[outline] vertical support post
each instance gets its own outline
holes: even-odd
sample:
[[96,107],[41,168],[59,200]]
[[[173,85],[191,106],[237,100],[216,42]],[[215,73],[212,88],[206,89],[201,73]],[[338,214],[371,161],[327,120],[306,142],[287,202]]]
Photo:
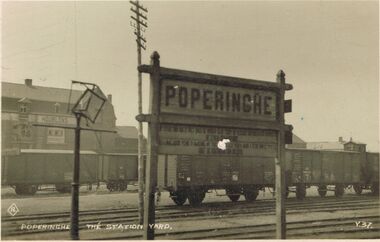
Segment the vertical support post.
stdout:
[[160,69],[159,54],[156,52],[154,52],[151,57],[151,63],[153,70],[150,76],[150,111],[152,119],[149,124],[148,133],[148,157],[146,167],[146,177],[145,188],[144,209],[143,232],[143,240],[153,240],[155,235],[154,231],[155,217],[155,194],[157,179],[157,170],[158,150],[159,136],[158,138],[159,126],[159,119],[160,89]]
[[278,144],[278,148],[277,152],[279,157],[275,160],[275,173],[276,203],[276,239],[286,239],[286,219],[285,196],[285,150],[284,127],[285,122],[284,117],[284,106],[285,84],[285,74],[281,69],[277,74],[276,82],[281,85],[280,90],[278,97],[278,121],[280,125],[280,128],[278,132],[278,138],[277,140]]
[[74,240],[79,240],[79,217],[78,219],[79,213],[79,189],[80,167],[80,130],[81,132],[80,124],[81,116],[79,113],[75,113],[76,121],[75,136],[74,159],[73,173],[72,190],[71,214],[71,220],[70,231],[71,239]]
[[[139,220],[139,224],[143,225],[143,217],[144,213],[143,209],[144,205],[144,170],[145,172],[143,153],[142,146],[143,148],[143,123],[139,120],[138,129],[138,202]],[[140,8],[136,7],[137,12],[136,16],[137,22],[136,20],[137,28],[136,26],[137,36],[137,63],[139,67],[142,61],[141,60],[141,44],[138,38],[141,35],[140,30],[140,13],[139,15]],[[142,73],[138,71],[138,114],[142,114]],[[138,6],[139,4],[138,0],[137,1],[136,0]]]

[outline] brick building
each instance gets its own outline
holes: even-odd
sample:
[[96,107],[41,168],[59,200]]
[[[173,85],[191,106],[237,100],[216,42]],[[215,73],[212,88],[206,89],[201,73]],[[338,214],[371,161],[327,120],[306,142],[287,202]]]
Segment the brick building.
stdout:
[[[72,114],[70,109],[80,97],[82,91],[58,88],[37,86],[33,85],[32,79],[26,79],[25,84],[21,84],[2,82],[2,152],[23,149],[51,149],[64,150],[73,149],[74,145],[74,131],[70,129],[47,127],[38,127],[32,125],[34,124],[45,124],[75,126],[75,118]],[[81,131],[81,149],[102,152],[112,151],[115,138],[115,134],[86,131]],[[95,124],[82,119],[82,127],[90,126],[89,127],[113,130],[115,129],[116,118],[110,94]]]
[[[114,142],[114,152],[122,153],[127,152],[125,153],[130,153],[137,154],[138,150],[138,131],[136,127],[132,126],[117,126],[116,129],[118,135],[117,136]],[[146,151],[146,149],[147,141],[145,137],[143,140],[143,153],[147,152]]]

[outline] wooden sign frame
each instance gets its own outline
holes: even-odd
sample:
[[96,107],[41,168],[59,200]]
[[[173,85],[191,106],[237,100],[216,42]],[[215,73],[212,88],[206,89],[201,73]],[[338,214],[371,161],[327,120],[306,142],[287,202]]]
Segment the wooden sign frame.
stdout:
[[[281,69],[277,74],[276,82],[270,82],[202,73],[160,67],[160,55],[155,51],[151,56],[151,65],[142,65],[137,68],[139,72],[150,74],[150,86],[149,115],[143,114],[136,116],[136,119],[141,122],[148,122],[148,156],[146,168],[145,194],[144,209],[144,224],[143,239],[150,240],[154,239],[154,226],[151,225],[155,223],[155,193],[157,181],[157,163],[159,151],[159,136],[160,124],[174,124],[223,127],[232,128],[242,128],[260,130],[269,130],[276,131],[277,135],[277,157],[275,158],[276,190],[281,192],[276,193],[276,229],[277,239],[286,239],[286,224],[284,200],[285,198],[285,178],[284,174],[285,142],[285,132],[289,133],[292,129],[292,125],[285,125],[284,121],[285,103],[284,97],[285,91],[293,88],[291,84],[285,84],[285,74]],[[213,115],[192,114],[169,112],[161,112],[162,83],[166,80],[174,80],[180,83],[190,83],[203,84],[236,88],[243,88],[275,93],[276,97],[275,104],[275,120],[265,120],[241,118],[217,117]]]

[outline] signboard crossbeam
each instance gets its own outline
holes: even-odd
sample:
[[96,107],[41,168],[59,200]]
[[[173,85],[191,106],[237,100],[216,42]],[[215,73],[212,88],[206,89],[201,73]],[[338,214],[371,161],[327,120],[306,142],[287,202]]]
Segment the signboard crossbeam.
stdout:
[[[281,84],[274,82],[272,82],[257,80],[241,78],[219,75],[188,71],[170,68],[160,67],[160,77],[167,79],[172,79],[191,82],[207,83],[212,84],[230,86],[250,88],[267,89],[272,89],[279,90]],[[139,72],[151,74],[153,71],[152,65],[140,65],[138,68]],[[288,83],[284,83],[285,90],[292,90],[293,86]]]
[[[252,129],[253,126],[255,129],[264,130],[280,130],[280,125],[276,122],[269,122],[246,120],[226,119],[214,118],[210,117],[206,118],[200,116],[190,115],[182,115],[180,116],[173,114],[160,113],[159,120],[160,123],[175,124],[181,124],[185,125],[187,124],[192,125],[209,126],[213,126],[243,128]],[[151,122],[152,116],[148,114],[142,114],[136,116],[136,120],[143,122]],[[292,126],[290,125],[284,125],[284,131],[292,131]]]

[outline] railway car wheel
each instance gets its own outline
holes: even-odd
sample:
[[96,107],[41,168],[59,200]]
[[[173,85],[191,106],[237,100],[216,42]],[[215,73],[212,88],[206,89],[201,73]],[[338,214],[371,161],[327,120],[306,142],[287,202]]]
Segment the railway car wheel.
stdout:
[[30,188],[29,193],[30,195],[34,195],[37,191],[38,189],[38,185],[32,185]]
[[235,202],[239,200],[240,196],[240,191],[236,189],[226,189],[226,193],[229,198],[232,202]]
[[362,189],[363,190],[361,185],[355,184],[357,185],[353,185],[354,190],[357,195],[360,195],[362,193]]
[[232,202],[235,202],[239,200],[240,196],[239,194],[229,194],[227,195]]
[[240,190],[236,189],[226,189],[226,193],[228,198],[233,202],[235,202],[239,200],[240,196]]
[[115,190],[116,188],[115,183],[112,182],[108,182],[106,186],[107,186],[107,189],[111,192]]
[[285,194],[285,198],[288,198],[289,196],[290,191],[288,185],[286,188]]
[[373,182],[371,187],[371,191],[373,195],[379,195],[379,183],[375,182]]
[[120,182],[119,185],[119,191],[125,191],[127,188],[127,184],[126,184],[122,182]]
[[251,202],[256,200],[256,199],[259,194],[259,190],[255,188],[247,188],[249,189],[244,189],[243,194],[244,192],[244,196],[246,200],[247,201]]
[[24,189],[22,185],[16,185],[15,187],[15,191],[17,195],[25,195]]
[[27,185],[16,185],[15,190],[16,194],[19,195],[28,195],[28,192]]
[[68,184],[55,184],[55,186],[56,190],[60,193],[70,193],[71,191],[71,186]]
[[188,198],[190,205],[195,206],[199,206],[202,202],[205,197],[205,192],[203,191],[190,191],[188,194]]
[[327,193],[327,189],[326,185],[320,185],[318,188],[318,192],[320,196],[321,197],[325,197]]
[[298,184],[296,187],[296,198],[299,200],[303,200],[306,196],[306,188],[305,184]]
[[335,196],[338,197],[342,197],[344,193],[344,186],[342,184],[339,184],[335,185]]
[[33,195],[37,192],[38,186],[36,185],[28,185],[22,184],[20,185],[16,185],[15,190],[16,194],[19,195]]
[[174,192],[170,192],[170,196],[173,201],[176,205],[182,206],[186,201],[187,199],[187,195],[186,191],[178,191]]

